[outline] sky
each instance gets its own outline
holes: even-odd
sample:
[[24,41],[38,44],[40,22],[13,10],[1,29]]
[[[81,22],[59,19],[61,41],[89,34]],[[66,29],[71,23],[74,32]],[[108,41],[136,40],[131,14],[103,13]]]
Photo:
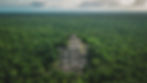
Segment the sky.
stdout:
[[147,11],[147,0],[0,0],[0,11],[13,11],[11,12],[16,11]]

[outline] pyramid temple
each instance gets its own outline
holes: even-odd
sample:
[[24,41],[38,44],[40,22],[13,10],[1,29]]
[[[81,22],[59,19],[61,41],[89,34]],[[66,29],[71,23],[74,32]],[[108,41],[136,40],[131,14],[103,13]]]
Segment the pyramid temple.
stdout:
[[86,44],[83,43],[76,35],[72,35],[69,39],[67,43],[67,44],[66,48],[62,49],[60,49],[60,54],[61,52],[60,59],[60,66],[63,71],[68,72],[79,72],[83,70],[85,66],[87,61],[86,60],[87,52],[87,48]]

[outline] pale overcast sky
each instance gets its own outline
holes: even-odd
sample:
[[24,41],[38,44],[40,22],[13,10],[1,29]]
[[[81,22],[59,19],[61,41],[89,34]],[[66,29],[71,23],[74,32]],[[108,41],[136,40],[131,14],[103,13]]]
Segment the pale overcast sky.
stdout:
[[45,11],[64,11],[62,10],[69,11],[114,11],[112,10],[119,11],[147,11],[147,0],[0,0],[0,11],[20,11],[18,10],[23,11],[21,10],[28,11],[26,10],[31,11],[35,10],[42,11],[40,10]]

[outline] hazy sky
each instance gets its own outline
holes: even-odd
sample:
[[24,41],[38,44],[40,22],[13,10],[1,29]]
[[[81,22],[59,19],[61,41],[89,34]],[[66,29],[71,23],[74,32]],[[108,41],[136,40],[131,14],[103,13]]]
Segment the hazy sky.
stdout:
[[147,11],[147,0],[0,0],[0,11],[28,11],[26,10],[31,11],[35,10],[38,11],[64,11],[62,10],[69,11],[114,11],[112,10],[117,11]]

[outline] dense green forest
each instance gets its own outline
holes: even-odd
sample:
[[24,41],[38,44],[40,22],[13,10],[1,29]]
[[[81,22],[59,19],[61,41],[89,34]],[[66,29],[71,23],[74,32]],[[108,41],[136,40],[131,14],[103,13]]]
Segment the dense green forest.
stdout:
[[[9,15],[11,14],[0,15],[0,83],[147,83],[147,22],[147,14],[54,14],[56,15],[50,14],[17,14]],[[57,65],[59,58],[58,46],[66,45],[67,38],[72,34],[77,34],[83,41],[88,44],[89,50],[87,60],[88,58],[88,63],[85,68],[82,74],[72,73],[65,73],[60,70]]]

